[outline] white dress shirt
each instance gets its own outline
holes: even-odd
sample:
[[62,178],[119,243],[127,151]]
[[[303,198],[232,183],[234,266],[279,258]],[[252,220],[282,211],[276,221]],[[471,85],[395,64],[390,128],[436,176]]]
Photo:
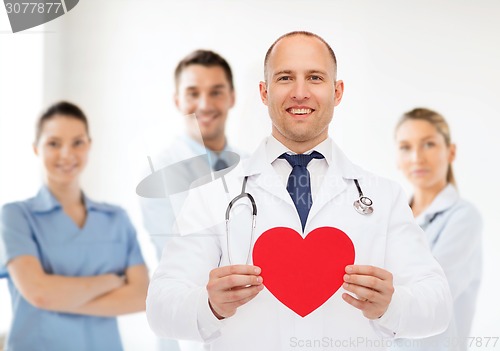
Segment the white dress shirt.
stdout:
[[[332,163],[332,148],[331,139],[327,138],[322,142],[312,149],[303,154],[309,154],[314,151],[321,153],[324,157],[324,159],[312,159],[307,166],[310,174],[311,191],[313,202],[324,178],[328,169],[328,165]],[[285,186],[286,187],[292,167],[287,160],[278,158],[280,156],[284,153],[292,154],[296,154],[288,149],[273,136],[270,136],[266,145],[266,152],[268,157],[268,161],[273,167],[276,172],[282,179]]]

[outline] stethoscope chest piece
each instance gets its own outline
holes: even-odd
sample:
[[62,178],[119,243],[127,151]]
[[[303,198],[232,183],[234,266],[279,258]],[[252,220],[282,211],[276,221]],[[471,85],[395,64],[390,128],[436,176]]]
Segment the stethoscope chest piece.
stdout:
[[373,209],[372,204],[373,204],[372,200],[367,197],[363,196],[356,200],[353,204],[355,210],[359,213],[364,215],[368,215],[373,213]]
[[359,199],[354,202],[353,206],[357,212],[363,215],[369,215],[373,213],[373,201],[369,198],[363,195],[361,188],[357,179],[354,179],[355,184],[357,188],[359,196]]

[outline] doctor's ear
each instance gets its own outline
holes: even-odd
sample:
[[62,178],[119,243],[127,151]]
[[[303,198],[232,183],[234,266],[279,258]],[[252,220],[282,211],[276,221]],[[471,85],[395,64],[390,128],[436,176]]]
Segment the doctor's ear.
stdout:
[[343,96],[344,88],[344,82],[341,80],[337,80],[339,81],[335,82],[335,89],[334,93],[335,105],[336,107],[341,101]]
[[38,156],[38,148],[35,142],[32,144],[32,148],[35,155]]
[[455,160],[456,156],[456,144],[451,143],[449,147],[449,156],[448,161],[450,164]]
[[173,101],[176,107],[179,108],[179,103],[178,94],[176,91],[173,96]]
[[259,89],[262,102],[267,106],[268,104],[268,98],[267,83],[263,81],[262,80],[259,84]]

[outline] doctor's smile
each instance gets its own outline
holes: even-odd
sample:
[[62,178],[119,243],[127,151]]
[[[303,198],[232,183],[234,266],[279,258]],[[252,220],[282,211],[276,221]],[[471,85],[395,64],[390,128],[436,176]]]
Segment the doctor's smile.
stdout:
[[302,118],[309,117],[315,110],[311,108],[307,107],[300,106],[298,107],[291,107],[285,110],[294,117],[300,117]]
[[422,177],[427,175],[431,172],[430,171],[429,169],[415,169],[417,170],[413,170],[409,173],[413,176],[418,177]]
[[[188,118],[188,132],[191,138],[203,144],[210,149],[216,151],[222,151],[225,145],[224,129],[228,115],[228,111],[233,107],[235,100],[234,89],[232,81],[232,75],[229,71],[228,67],[224,68],[224,64],[203,64],[209,59],[209,55],[200,51],[200,56],[191,64],[186,63],[177,67],[175,74],[176,84],[176,91],[174,95],[174,102],[179,111]],[[203,140],[199,140],[200,132]]]
[[211,123],[215,120],[221,117],[220,116],[219,114],[208,114],[196,113],[195,115],[198,122],[198,123],[207,125]]

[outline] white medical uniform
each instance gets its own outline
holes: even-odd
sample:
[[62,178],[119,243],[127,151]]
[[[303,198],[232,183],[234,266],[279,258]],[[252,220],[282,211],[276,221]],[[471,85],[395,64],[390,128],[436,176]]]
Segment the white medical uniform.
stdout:
[[[176,216],[180,209],[188,193],[187,191],[169,198],[140,198],[140,204],[144,226],[150,236],[155,248],[159,260],[165,245],[169,239],[176,235],[173,231]],[[208,153],[211,167],[217,162],[219,155],[215,152],[208,149],[193,139],[186,135],[182,135],[177,137],[173,143],[168,147],[155,155],[151,156],[151,163],[156,171],[173,164],[187,160],[194,157],[203,155]],[[203,350],[202,346],[199,342],[180,341],[161,339],[159,343],[158,351],[194,351]],[[243,157],[245,155],[226,144],[224,151],[231,151],[236,152]],[[189,170],[193,172],[199,172],[195,167]],[[205,174],[200,173],[199,176],[205,176]]]
[[[176,195],[172,198],[148,198],[140,197],[140,205],[142,213],[144,226],[151,237],[157,253],[157,257],[160,258],[164,247],[169,238],[176,235],[173,231],[176,215],[179,211],[188,193],[187,192]],[[174,142],[164,150],[152,156],[151,161],[155,171],[185,160],[208,153],[211,166],[215,164],[218,158],[217,153],[205,148],[205,147],[185,134],[176,138]],[[242,151],[236,150],[227,143],[223,151],[231,151],[236,152],[242,157],[246,156],[240,152]],[[148,175],[149,172],[143,171],[144,177]],[[195,168],[189,170],[195,172],[200,171]],[[206,174],[200,174],[201,177]],[[206,171],[204,167],[202,171]]]
[[402,340],[398,342],[401,346],[394,349],[418,351],[436,350],[441,351],[451,350],[460,351],[467,349],[467,339],[471,329],[482,272],[482,241],[481,237],[482,223],[480,214],[472,204],[460,197],[456,189],[452,184],[448,184],[436,197],[428,208],[415,219],[425,232],[433,254],[442,267],[448,280],[453,299],[454,314],[448,329],[442,334],[421,340]]
[[[315,182],[312,174],[313,203],[303,232],[297,211],[277,170],[276,156],[288,150],[281,144],[281,150],[276,150],[276,141],[271,137],[266,139],[252,156],[225,178],[229,194],[225,193],[223,181],[216,181],[192,191],[178,223],[178,230],[183,236],[170,240],[150,284],[147,301],[147,315],[151,327],[158,336],[205,341],[211,350],[245,351],[266,350],[310,350],[311,345],[324,349],[363,350],[384,350],[395,337],[421,338],[443,332],[448,325],[451,315],[451,297],[444,273],[431,254],[422,231],[415,222],[402,190],[395,183],[369,173],[351,163],[330,138],[325,141],[330,151],[323,152],[327,166],[322,182]],[[206,286],[211,269],[229,264],[224,219],[228,201],[239,194],[244,176],[248,176],[247,190],[255,199],[258,209],[254,241],[266,230],[276,227],[290,227],[304,237],[315,228],[329,226],[341,229],[351,238],[356,252],[355,264],[378,266],[393,273],[395,291],[388,309],[380,319],[370,321],[358,310],[345,302],[340,296],[346,291],[341,288],[319,308],[303,318],[285,306],[265,288],[254,299],[239,308],[234,316],[219,321],[210,310]],[[237,263],[244,263],[250,234],[250,222],[230,223],[231,253]],[[358,179],[363,191],[374,203],[374,213],[368,216],[359,214],[353,207],[353,202],[359,198],[353,179]]]

